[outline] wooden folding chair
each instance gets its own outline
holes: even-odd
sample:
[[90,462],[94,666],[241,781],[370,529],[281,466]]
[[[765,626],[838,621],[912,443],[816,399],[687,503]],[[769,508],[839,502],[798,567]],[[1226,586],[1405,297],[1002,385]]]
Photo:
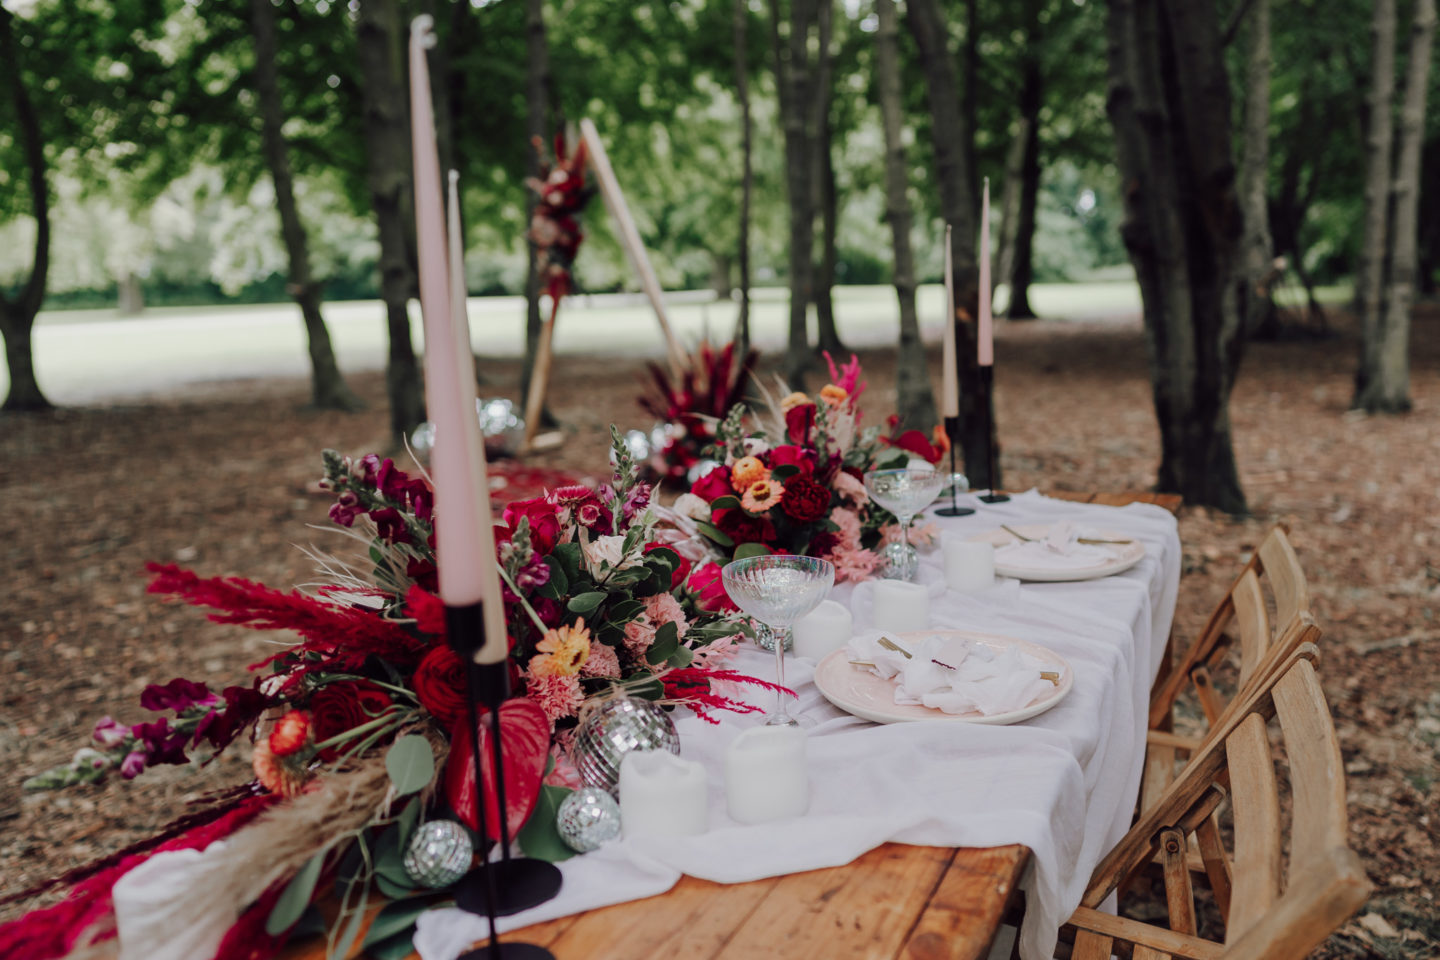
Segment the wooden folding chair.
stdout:
[[[1215,609],[1204,628],[1176,666],[1152,691],[1145,767],[1139,808],[1142,812],[1152,806],[1176,776],[1178,763],[1196,751],[1209,736],[1186,737],[1170,731],[1175,702],[1188,684],[1193,688],[1211,731],[1231,704],[1241,699],[1251,685],[1284,660],[1301,644],[1317,642],[1321,633],[1309,613],[1308,583],[1284,531],[1278,526],[1270,532]],[[1214,681],[1217,666],[1238,647],[1238,676],[1233,701],[1226,698]],[[1273,623],[1267,606],[1266,585],[1275,611]]]
[[[1172,957],[1233,960],[1291,960],[1305,956],[1362,907],[1371,889],[1358,858],[1348,845],[1345,784],[1339,742],[1313,665],[1318,649],[1304,643],[1267,674],[1261,675],[1224,715],[1182,773],[1096,868],[1081,904],[1061,934],[1073,934],[1072,960],[1108,960],[1119,945],[1129,944],[1133,960],[1168,960]],[[1166,892],[1168,928],[1101,912],[1098,907],[1129,878],[1159,860]],[[1225,925],[1223,941],[1199,936],[1194,891],[1186,854],[1192,834],[1199,841],[1213,898]],[[1289,832],[1282,829],[1282,804],[1267,725],[1276,716],[1285,750],[1292,803]],[[1214,814],[1227,799],[1233,816],[1233,856],[1227,853]]]

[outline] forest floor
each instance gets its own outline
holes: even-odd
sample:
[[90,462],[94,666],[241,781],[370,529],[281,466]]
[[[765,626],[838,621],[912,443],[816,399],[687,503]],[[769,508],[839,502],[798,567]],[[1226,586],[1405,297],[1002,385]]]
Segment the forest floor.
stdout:
[[[141,839],[184,811],[187,800],[250,775],[246,749],[234,749],[204,769],[162,767],[139,778],[45,794],[21,794],[21,779],[70,757],[100,715],[140,720],[137,698],[145,685],[184,676],[225,686],[273,648],[270,636],[206,622],[202,612],[145,595],[145,562],[177,562],[204,575],[238,575],[281,587],[308,582],[312,564],[296,544],[325,543],[326,499],[311,492],[324,446],[355,454],[385,449],[387,433],[382,374],[364,374],[351,383],[373,402],[370,411],[351,415],[303,409],[309,386],[293,379],[231,381],[43,415],[0,418],[0,570],[7,571],[0,614],[0,898]],[[1186,507],[1179,516],[1185,563],[1175,630],[1182,643],[1194,634],[1250,552],[1274,523],[1286,524],[1310,580],[1315,614],[1324,630],[1321,672],[1344,749],[1354,840],[1376,889],[1369,906],[1322,948],[1322,957],[1422,957],[1440,952],[1440,915],[1432,891],[1440,887],[1440,618],[1440,310],[1426,308],[1413,331],[1412,414],[1372,418],[1348,410],[1356,345],[1350,334],[1251,345],[1232,402],[1237,458],[1252,514],[1242,520]],[[997,394],[1005,476],[1011,489],[1128,490],[1152,485],[1158,452],[1142,336],[1137,322],[1004,324],[999,332]],[[636,403],[640,362],[563,357],[557,364],[551,405],[571,435],[563,448],[534,461],[591,474],[605,464],[607,426],[650,427]],[[893,409],[893,352],[866,352],[867,417],[878,423]],[[484,364],[489,394],[515,396],[516,365],[508,360]],[[6,919],[48,898],[0,906]]]

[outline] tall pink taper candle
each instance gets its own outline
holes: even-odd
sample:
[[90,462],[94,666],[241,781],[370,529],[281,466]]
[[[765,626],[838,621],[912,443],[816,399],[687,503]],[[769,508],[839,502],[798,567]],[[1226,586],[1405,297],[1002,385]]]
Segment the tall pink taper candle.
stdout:
[[[430,468],[435,489],[437,557],[441,597],[448,606],[466,606],[484,600],[484,563],[494,563],[494,556],[486,557],[481,545],[481,504],[476,495],[478,480],[473,471],[474,459],[467,450],[468,428],[476,424],[474,408],[463,407],[449,284],[447,242],[431,96],[425,50],[434,43],[432,17],[421,16],[412,21],[409,47],[413,160],[420,294],[425,333],[426,402],[436,438]],[[488,638],[479,660],[494,662],[504,658],[504,634]],[[498,645],[499,657],[490,649],[492,639]]]
[[991,306],[989,204],[988,177],[983,184],[979,248],[979,264],[978,345],[978,365],[983,366],[993,366],[993,353],[992,310]]
[[[473,414],[463,418],[466,424],[465,450],[475,482],[473,494],[478,501],[480,551],[485,558],[496,557],[484,437],[475,414],[477,402],[472,349],[469,330],[458,190],[459,173],[451,170],[448,179],[448,271],[450,283],[450,310],[455,342],[454,356],[457,367],[461,410]],[[505,615],[497,563],[481,561],[484,620],[487,637],[506,637]],[[481,649],[482,659],[486,654],[486,649]]]
[[945,228],[944,261],[944,278],[946,310],[943,337],[942,364],[942,418],[958,417],[959,411],[957,356],[955,333],[956,314],[952,254],[952,228],[948,223]]

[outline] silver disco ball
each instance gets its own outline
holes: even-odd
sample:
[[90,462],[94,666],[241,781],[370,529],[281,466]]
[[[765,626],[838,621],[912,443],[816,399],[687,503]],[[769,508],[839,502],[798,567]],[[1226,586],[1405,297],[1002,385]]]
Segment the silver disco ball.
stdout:
[[[525,432],[525,421],[519,414],[514,404],[508,398],[476,399],[477,418],[484,438],[487,457],[514,455],[522,444]],[[422,460],[428,460],[434,446],[436,430],[434,423],[427,421],[420,424],[410,435],[410,446],[415,455]]]
[[[623,438],[623,442],[633,461],[639,464],[645,463],[650,457],[652,448],[650,437],[642,431],[633,429],[626,432]],[[615,465],[616,459],[615,452],[612,447],[610,454],[611,465]]]
[[452,820],[441,819],[425,822],[415,829],[403,857],[402,864],[406,875],[423,886],[434,889],[448,887],[469,871],[473,855],[473,848],[470,836],[462,825]]
[[576,730],[571,746],[572,760],[585,784],[614,793],[618,787],[621,762],[629,752],[661,749],[680,755],[680,741],[672,719],[660,706],[651,701],[638,698],[622,697],[605,701],[585,714]]
[[580,853],[590,852],[619,837],[621,832],[621,815],[618,803],[606,790],[587,786],[573,791],[562,802],[557,813],[557,830],[565,844]]
[[688,469],[686,477],[688,482],[693,486],[700,479],[716,467],[722,465],[718,462],[713,460],[700,460],[694,464]]

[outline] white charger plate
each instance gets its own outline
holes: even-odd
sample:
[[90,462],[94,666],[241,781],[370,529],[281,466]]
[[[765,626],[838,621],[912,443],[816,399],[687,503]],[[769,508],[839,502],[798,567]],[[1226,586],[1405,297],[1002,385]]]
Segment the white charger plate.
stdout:
[[[1000,548],[1019,542],[1019,538],[1002,529],[996,529],[967,538],[974,542],[988,542],[996,547],[995,568],[999,576],[1034,582],[1061,582],[1097,579],[1123,572],[1135,566],[1145,555],[1145,547],[1139,540],[1126,533],[1114,531],[1099,531],[1099,538],[1131,541],[1129,543],[1097,545],[1112,555],[1110,559],[1082,566],[1059,568],[1028,566],[1006,562],[999,552]],[[1052,528],[1050,524],[1015,525],[1011,528],[1031,539],[1043,540]]]
[[852,655],[847,647],[834,651],[818,662],[813,679],[821,693],[836,707],[857,717],[878,723],[944,720],[992,725],[1005,725],[1024,721],[1048,710],[1060,702],[1074,685],[1074,672],[1066,660],[1047,648],[1022,639],[956,630],[927,630],[896,635],[902,640],[909,639],[915,641],[938,635],[967,639],[992,648],[998,652],[1013,646],[1055,668],[1060,674],[1060,681],[1052,690],[1021,709],[987,716],[974,712],[954,714],[921,705],[899,705],[894,702],[895,680],[880,678],[870,668],[853,665],[849,662]]

